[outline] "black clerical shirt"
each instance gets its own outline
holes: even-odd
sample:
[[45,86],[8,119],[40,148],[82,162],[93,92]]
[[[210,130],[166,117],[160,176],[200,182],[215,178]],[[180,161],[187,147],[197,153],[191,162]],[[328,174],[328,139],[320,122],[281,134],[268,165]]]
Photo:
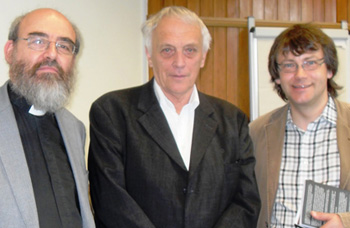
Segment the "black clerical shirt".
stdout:
[[69,227],[76,228],[82,227],[78,198],[74,179],[67,155],[63,140],[54,115],[48,113],[43,116],[35,116],[29,113],[30,106],[25,99],[13,92],[9,86],[8,88],[10,100],[14,111],[22,142],[32,182],[38,214],[40,227],[43,228]]

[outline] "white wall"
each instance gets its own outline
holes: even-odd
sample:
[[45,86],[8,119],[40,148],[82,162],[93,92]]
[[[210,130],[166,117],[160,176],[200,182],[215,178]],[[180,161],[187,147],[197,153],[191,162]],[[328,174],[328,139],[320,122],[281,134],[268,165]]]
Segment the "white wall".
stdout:
[[147,69],[147,62],[145,57],[141,31],[140,29],[142,22],[146,19],[147,5],[147,0],[29,0],[0,0],[1,5],[0,10],[0,82],[1,86],[8,78],[8,67],[4,57],[3,48],[7,38],[10,25],[14,18],[20,15],[36,8],[47,7],[57,9],[65,15],[80,29],[83,39],[83,45],[81,51],[78,56],[77,66],[78,80],[75,92],[68,107],[78,118],[84,122],[87,130],[89,126],[88,113],[92,102],[101,95],[109,91],[133,86],[141,84],[148,80]]

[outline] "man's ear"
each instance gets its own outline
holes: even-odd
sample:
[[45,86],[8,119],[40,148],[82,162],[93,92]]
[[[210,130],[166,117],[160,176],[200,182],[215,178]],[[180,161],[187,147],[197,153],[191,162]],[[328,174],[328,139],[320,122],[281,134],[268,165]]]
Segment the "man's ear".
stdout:
[[333,77],[333,73],[330,71],[328,71],[327,74],[327,78],[330,79]]
[[6,58],[7,63],[10,64],[12,63],[12,59],[14,48],[14,41],[12,40],[8,40],[5,45],[4,50],[5,60]]
[[204,54],[203,52],[202,59],[200,64],[200,68],[203,68],[205,64],[207,53],[208,55],[208,51],[207,50]]
[[150,66],[152,69],[153,65],[151,55],[148,50],[149,49],[145,48],[146,54],[148,61],[149,68]]

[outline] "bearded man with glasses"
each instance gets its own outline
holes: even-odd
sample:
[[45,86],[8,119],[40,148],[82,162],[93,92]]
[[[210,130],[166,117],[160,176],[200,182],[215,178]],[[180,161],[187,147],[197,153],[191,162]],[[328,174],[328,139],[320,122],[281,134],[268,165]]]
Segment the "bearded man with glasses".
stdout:
[[[310,24],[296,24],[282,32],[275,40],[270,51],[268,67],[274,87],[280,97],[288,104],[260,117],[250,124],[250,132],[254,145],[257,161],[256,172],[262,206],[258,223],[258,227],[279,227],[288,228],[297,227],[299,222],[298,213],[302,206],[303,190],[306,179],[344,189],[350,190],[350,149],[350,106],[337,100],[337,90],[342,89],[333,80],[338,68],[338,61],[336,49],[333,40],[317,27]],[[310,215],[326,228],[335,227],[350,227],[350,213],[331,214],[312,211]]]
[[75,78],[74,69],[76,56],[79,51],[81,37],[77,29],[65,16],[53,9],[37,9],[15,19],[11,26],[8,39],[4,49],[6,61],[9,65],[9,80],[0,89],[0,195],[0,227],[18,227],[49,228],[70,227],[74,228],[83,227],[87,228],[95,227],[89,203],[88,190],[88,181],[84,155],[85,135],[85,129],[83,124],[64,108],[73,89]]

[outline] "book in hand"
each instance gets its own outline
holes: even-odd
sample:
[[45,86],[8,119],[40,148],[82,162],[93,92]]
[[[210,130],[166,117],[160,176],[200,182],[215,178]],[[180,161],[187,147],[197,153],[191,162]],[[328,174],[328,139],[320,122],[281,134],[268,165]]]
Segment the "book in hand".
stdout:
[[317,228],[323,225],[323,222],[312,218],[310,212],[315,211],[329,213],[335,213],[350,212],[350,191],[343,190],[335,187],[322,184],[310,180],[306,180],[305,184],[303,201],[301,214],[299,222],[295,227],[313,228]]

